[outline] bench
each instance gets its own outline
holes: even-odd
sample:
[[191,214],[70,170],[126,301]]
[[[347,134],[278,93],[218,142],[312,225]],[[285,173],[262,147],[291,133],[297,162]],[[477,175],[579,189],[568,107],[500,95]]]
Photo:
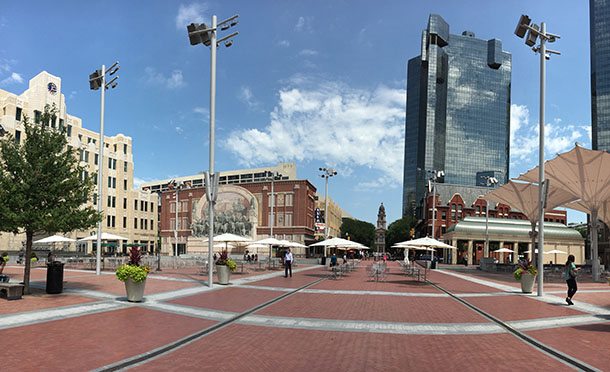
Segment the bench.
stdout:
[[2,282],[1,284],[0,282],[0,292],[5,295],[7,300],[12,300],[21,299],[23,295],[24,290],[24,286],[23,284],[11,283],[6,283]]

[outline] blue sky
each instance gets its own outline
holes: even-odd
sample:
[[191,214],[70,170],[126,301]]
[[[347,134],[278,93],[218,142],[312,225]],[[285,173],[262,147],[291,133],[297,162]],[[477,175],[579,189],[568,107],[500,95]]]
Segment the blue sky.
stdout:
[[[404,109],[407,60],[419,54],[421,33],[431,12],[443,15],[454,35],[468,29],[481,39],[500,38],[504,49],[512,53],[511,178],[537,164],[538,92],[538,57],[513,34],[520,13],[529,14],[534,22],[547,21],[547,30],[563,37],[551,47],[563,53],[547,63],[547,159],[572,147],[576,141],[590,147],[590,87],[588,2],[563,0],[531,1],[341,1],[125,1],[109,0],[93,4],[85,1],[38,1],[14,2],[0,1],[0,88],[19,94],[26,89],[28,80],[42,70],[61,77],[69,114],[81,117],[85,127],[99,131],[99,93],[88,90],[88,74],[102,65],[120,61],[119,86],[107,95],[105,134],[125,133],[133,138],[136,178],[146,181],[196,173],[208,169],[209,48],[189,45],[185,26],[192,21],[208,23],[213,13],[222,19],[239,13],[238,36],[231,48],[219,47],[217,83],[217,171],[269,165],[282,161],[296,161],[299,177],[309,179],[323,195],[324,185],[317,168],[330,165],[340,173],[330,181],[329,195],[354,217],[375,223],[379,202],[385,203],[389,223],[400,217],[402,197],[402,169],[404,145]],[[583,215],[570,212],[569,220],[584,221]]]

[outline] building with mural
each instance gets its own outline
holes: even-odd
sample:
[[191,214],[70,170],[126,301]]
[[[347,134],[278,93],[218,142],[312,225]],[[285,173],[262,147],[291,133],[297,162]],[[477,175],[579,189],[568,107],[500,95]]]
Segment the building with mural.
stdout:
[[[192,186],[176,190],[168,189],[160,192],[160,228],[161,248],[163,254],[174,254],[176,245],[179,254],[202,254],[208,252],[208,204],[205,193],[205,188]],[[224,184],[219,186],[214,218],[214,234],[230,233],[258,240],[271,236],[271,180],[238,184]],[[274,184],[273,229],[273,237],[307,245],[314,241],[314,215],[316,188],[307,180],[275,180]],[[231,253],[243,253],[246,247],[226,245]],[[292,251],[298,255],[305,255],[307,250],[298,248]],[[176,242],[176,214],[178,218],[178,237]],[[224,248],[218,245],[214,250],[219,251]],[[265,249],[261,254],[268,254]]]

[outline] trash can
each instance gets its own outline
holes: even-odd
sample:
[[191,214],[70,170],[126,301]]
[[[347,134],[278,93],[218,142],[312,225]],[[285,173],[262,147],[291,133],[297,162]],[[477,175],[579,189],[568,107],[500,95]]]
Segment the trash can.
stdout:
[[321,258],[321,265],[326,265],[326,257],[324,256],[322,257]]
[[430,268],[433,269],[437,269],[437,260],[432,259],[434,260],[431,261],[431,264]]
[[57,294],[62,293],[63,289],[63,273],[64,263],[58,261],[54,261],[47,264],[47,272],[46,289],[46,293],[51,294]]

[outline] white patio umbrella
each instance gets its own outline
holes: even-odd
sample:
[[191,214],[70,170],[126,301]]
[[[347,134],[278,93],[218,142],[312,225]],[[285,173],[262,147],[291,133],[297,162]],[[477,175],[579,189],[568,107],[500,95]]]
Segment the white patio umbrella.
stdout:
[[552,250],[543,252],[545,253],[543,254],[554,254],[554,263],[557,264],[557,254],[566,254],[568,253],[560,250],[554,249]]
[[213,241],[216,242],[221,242],[225,243],[225,250],[228,250],[228,245],[231,241],[231,243],[248,242],[252,241],[252,238],[237,235],[228,233],[225,233],[220,235],[214,236]]
[[283,246],[285,243],[282,241],[272,237],[271,237],[260,240],[255,241],[252,243],[262,244],[267,245],[269,248],[269,268],[271,265],[272,247],[275,246]]
[[495,250],[492,252],[497,253],[514,253],[514,251],[510,249],[506,248],[502,248]]
[[77,240],[57,235],[53,235],[53,236],[46,237],[39,240],[33,242],[33,244],[53,243],[64,242],[73,242]]
[[320,246],[324,247],[324,258],[326,255],[326,248],[331,247],[339,248],[340,247],[356,247],[361,245],[360,243],[353,241],[341,238],[335,237],[318,242],[310,245],[309,247],[315,247]]
[[[101,239],[102,240],[108,240],[112,241],[117,240],[115,241],[124,240],[129,240],[128,238],[108,233],[102,232]],[[92,241],[97,240],[97,234],[95,234],[82,239],[77,240],[80,241]]]
[[424,247],[431,248],[431,257],[433,260],[434,252],[436,248],[457,250],[457,248],[453,246],[449,245],[445,243],[429,237],[423,237],[421,238],[415,239],[398,243],[396,244],[403,245],[414,247]]

